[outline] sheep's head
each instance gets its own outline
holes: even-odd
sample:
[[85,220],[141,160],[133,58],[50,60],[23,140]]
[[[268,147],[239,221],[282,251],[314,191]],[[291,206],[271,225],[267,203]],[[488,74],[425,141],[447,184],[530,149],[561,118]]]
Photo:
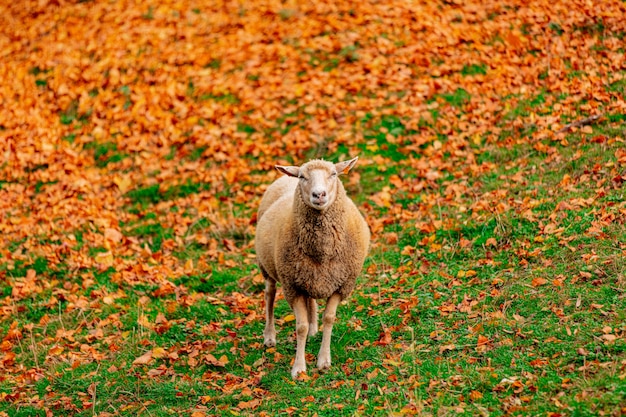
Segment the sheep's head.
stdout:
[[338,183],[339,181],[338,176],[346,173],[357,163],[358,156],[350,160],[341,162],[334,164],[330,162],[321,160],[312,160],[299,167],[295,166],[276,166],[276,169],[285,174],[299,179],[299,188],[305,204],[317,210],[323,210],[329,207],[334,202],[337,195]]

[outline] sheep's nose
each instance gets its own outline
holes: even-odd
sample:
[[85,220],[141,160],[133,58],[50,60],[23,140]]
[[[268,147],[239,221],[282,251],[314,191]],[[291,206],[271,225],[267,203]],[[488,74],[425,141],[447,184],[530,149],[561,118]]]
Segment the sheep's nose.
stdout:
[[321,198],[326,197],[326,191],[312,191],[312,196],[317,199]]

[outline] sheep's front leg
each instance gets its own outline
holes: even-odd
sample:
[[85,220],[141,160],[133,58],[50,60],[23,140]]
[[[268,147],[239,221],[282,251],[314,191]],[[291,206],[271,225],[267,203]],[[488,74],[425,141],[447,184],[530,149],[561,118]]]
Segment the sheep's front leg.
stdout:
[[323,331],[321,347],[319,352],[317,364],[318,369],[323,370],[330,368],[331,364],[330,344],[333,326],[336,318],[336,311],[338,306],[341,301],[341,296],[335,292],[328,300],[323,317]]
[[294,379],[302,372],[306,372],[306,367],[305,350],[307,338],[309,330],[308,316],[307,299],[303,296],[299,296],[295,298],[292,306],[296,320],[296,333],[297,343],[296,354],[291,374]]
[[266,321],[264,333],[264,342],[265,346],[270,347],[274,347],[276,344],[276,335],[274,319],[274,306],[276,290],[276,282],[266,278],[265,282],[266,286],[265,291],[265,315]]

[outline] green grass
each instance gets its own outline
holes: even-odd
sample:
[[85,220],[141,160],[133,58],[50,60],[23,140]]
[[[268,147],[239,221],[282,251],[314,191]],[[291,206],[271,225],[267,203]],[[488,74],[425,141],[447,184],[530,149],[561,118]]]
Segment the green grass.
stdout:
[[442,99],[454,107],[462,108],[466,103],[470,101],[471,95],[465,90],[461,88],[457,88],[453,93],[445,93],[440,95]]
[[465,76],[476,75],[486,75],[487,73],[487,66],[484,64],[472,64],[468,65],[464,65],[461,71],[461,74]]
[[359,60],[358,52],[358,45],[355,44],[341,48],[340,50],[330,52],[322,50],[317,50],[308,48],[303,51],[304,54],[308,55],[309,59],[308,64],[314,68],[320,68],[326,72],[333,70],[343,65],[351,63]]
[[[208,190],[211,186],[207,183],[195,183],[188,179],[188,180],[181,184],[173,185],[168,188],[164,189],[158,184],[142,187],[129,191],[126,195],[130,200],[132,204],[136,205],[145,206],[155,204],[164,201],[173,200],[186,197],[193,194]],[[193,158],[194,154],[192,153],[191,157]]]
[[101,143],[97,142],[93,142],[84,147],[87,149],[93,149],[93,156],[97,167],[103,168],[112,163],[120,162],[121,161],[129,156],[128,154],[118,151],[118,147],[117,143],[113,142],[105,142]]

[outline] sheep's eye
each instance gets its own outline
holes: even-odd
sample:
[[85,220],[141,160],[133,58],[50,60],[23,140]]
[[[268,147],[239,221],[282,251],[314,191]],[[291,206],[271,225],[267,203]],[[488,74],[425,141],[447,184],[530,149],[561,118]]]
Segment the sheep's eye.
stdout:
[[337,172],[333,172],[331,175],[331,177],[336,177],[337,176]]
[[308,180],[306,177],[302,176],[300,176],[299,179],[304,182],[307,182]]

